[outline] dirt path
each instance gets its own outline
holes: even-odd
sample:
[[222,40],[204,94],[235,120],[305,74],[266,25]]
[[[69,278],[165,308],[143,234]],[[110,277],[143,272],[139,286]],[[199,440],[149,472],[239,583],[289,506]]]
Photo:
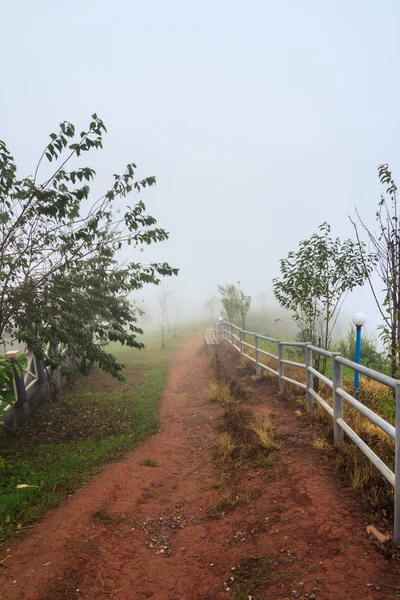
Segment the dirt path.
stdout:
[[[24,538],[8,545],[9,560],[2,564],[0,576],[0,600],[46,600],[95,599],[212,600],[216,599],[257,600],[296,598],[314,600],[376,600],[396,597],[396,586],[400,586],[397,563],[384,557],[366,536],[362,514],[355,498],[343,489],[329,471],[321,468],[321,458],[310,445],[309,432],[302,430],[292,408],[276,396],[267,384],[255,384],[250,401],[254,408],[276,413],[275,424],[281,446],[275,467],[256,473],[237,485],[250,501],[219,519],[212,519],[207,513],[218,502],[221,492],[214,485],[218,477],[212,458],[211,430],[217,426],[220,409],[205,400],[209,356],[204,352],[202,336],[198,335],[178,353],[172,365],[160,415],[161,431],[146,441],[125,459],[109,466],[44,520]],[[142,461],[156,461],[157,467],[141,465]],[[234,361],[226,352],[226,361]]]

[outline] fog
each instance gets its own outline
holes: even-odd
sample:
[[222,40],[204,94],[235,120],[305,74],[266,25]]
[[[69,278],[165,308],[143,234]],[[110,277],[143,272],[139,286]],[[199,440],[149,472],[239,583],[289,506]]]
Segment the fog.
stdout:
[[[400,181],[398,136],[400,113],[398,108],[400,40],[398,34],[400,7],[397,1],[336,0],[217,2],[158,1],[136,2],[132,0],[64,2],[16,0],[2,5],[1,34],[3,53],[0,104],[1,135],[16,159],[21,175],[31,174],[51,131],[64,119],[84,128],[95,111],[109,128],[104,150],[82,158],[98,172],[93,194],[107,190],[113,173],[121,172],[130,160],[138,164],[138,176],[156,175],[158,184],[140,195],[149,211],[170,233],[169,241],[146,248],[140,258],[145,261],[166,261],[181,270],[179,276],[166,284],[178,288],[171,301],[170,315],[172,319],[206,318],[203,302],[216,291],[216,284],[241,282],[244,291],[255,299],[265,291],[268,307],[274,308],[271,279],[279,274],[279,259],[297,248],[299,240],[309,237],[324,220],[331,224],[333,236],[355,237],[348,216],[356,205],[368,225],[373,226],[381,190],[376,171],[379,164],[388,161]],[[360,310],[368,315],[367,331],[373,335],[380,320],[368,287],[352,292],[344,306],[340,327],[345,331],[353,311]],[[146,289],[137,296],[155,311],[155,289]]]

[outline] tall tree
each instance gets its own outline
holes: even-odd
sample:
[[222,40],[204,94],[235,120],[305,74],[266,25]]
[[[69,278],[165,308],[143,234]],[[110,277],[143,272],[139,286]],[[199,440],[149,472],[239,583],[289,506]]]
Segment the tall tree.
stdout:
[[257,298],[257,302],[261,312],[263,319],[265,319],[267,315],[267,296],[265,292],[261,292],[258,296]]
[[280,305],[291,311],[294,319],[304,336],[304,341],[321,342],[324,348],[329,349],[332,341],[332,335],[344,300],[347,294],[356,287],[364,284],[372,270],[375,260],[374,256],[367,252],[365,244],[355,242],[349,239],[342,241],[338,238],[334,239],[330,236],[331,227],[324,222],[319,228],[319,232],[312,235],[310,239],[301,241],[297,252],[289,251],[288,256],[280,261],[281,277],[273,279],[274,293]]
[[244,330],[246,316],[250,308],[251,302],[251,297],[244,294],[239,281],[236,286],[233,284],[228,284],[222,285],[218,284],[217,288],[221,296],[221,303],[225,313],[226,319],[230,322],[234,322],[237,317],[240,320],[241,326]]
[[[120,378],[122,367],[104,346],[110,341],[117,341],[140,349],[143,345],[136,337],[142,331],[137,326],[137,314],[129,301],[129,295],[147,283],[159,284],[161,276],[175,275],[178,271],[165,263],[143,264],[133,259],[121,262],[118,251],[124,246],[130,246],[133,252],[148,244],[168,239],[168,232],[156,226],[156,220],[148,214],[142,200],[127,208],[126,199],[132,191],[139,192],[156,183],[153,176],[137,180],[135,176],[136,164],[130,163],[121,175],[114,175],[112,185],[98,199],[91,200],[89,183],[95,179],[95,170],[86,166],[67,170],[68,165],[76,162],[83,153],[103,147],[103,137],[106,130],[103,121],[93,114],[89,127],[78,135],[72,123],[62,122],[57,133],[50,133],[50,141],[46,146],[31,177],[18,178],[16,164],[5,143],[0,140],[0,342],[8,334],[27,344],[32,350],[54,368],[60,364],[60,356],[49,351],[59,343],[67,346],[70,354],[79,359],[84,370],[88,363],[97,361],[101,368]],[[44,161],[56,164],[52,174],[40,177]]]
[[209,299],[205,301],[204,305],[205,309],[209,312],[211,322],[214,322],[218,311],[219,305],[219,301],[218,296],[214,295],[209,298]]
[[242,329],[245,329],[246,321],[246,316],[250,309],[251,303],[251,296],[247,296],[241,288],[240,286],[240,282],[238,282],[239,309],[239,313],[241,322]]
[[378,233],[374,233],[364,222],[357,211],[358,223],[351,220],[354,226],[359,246],[363,246],[360,235],[360,229],[365,232],[377,258],[376,265],[376,272],[382,282],[384,295],[382,303],[379,297],[379,293],[375,288],[370,272],[368,272],[368,280],[378,309],[382,318],[381,331],[381,336],[388,350],[391,366],[391,375],[395,378],[400,378],[400,234],[399,211],[397,191],[397,187],[388,164],[383,164],[378,167],[378,175],[381,184],[387,186],[381,197],[376,214],[376,219],[378,226]]
[[168,302],[170,298],[177,290],[177,288],[170,288],[162,284],[158,289],[156,299],[159,305],[160,310],[159,315],[159,320],[161,331],[161,347],[165,349],[165,325],[168,324],[168,330],[170,330],[169,324],[168,313]]

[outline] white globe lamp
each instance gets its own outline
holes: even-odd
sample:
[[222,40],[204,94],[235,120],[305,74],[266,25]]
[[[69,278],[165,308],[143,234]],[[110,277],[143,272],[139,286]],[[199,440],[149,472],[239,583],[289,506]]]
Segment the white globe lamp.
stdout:
[[352,320],[353,322],[356,327],[362,327],[366,322],[367,318],[365,314],[361,312],[357,312],[353,315]]

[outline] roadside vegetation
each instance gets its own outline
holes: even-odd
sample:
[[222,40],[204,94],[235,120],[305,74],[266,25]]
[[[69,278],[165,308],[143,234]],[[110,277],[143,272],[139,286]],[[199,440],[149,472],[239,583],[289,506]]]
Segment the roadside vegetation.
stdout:
[[[333,445],[333,433],[332,420],[318,403],[314,402],[313,413],[308,417],[316,428],[316,446],[325,451],[329,450],[329,456],[344,475],[353,491],[362,494],[370,503],[373,509],[382,509],[387,513],[392,512],[393,500],[393,489],[376,468],[352,442],[345,438],[345,443],[338,448]],[[346,422],[394,472],[395,448],[394,441],[378,427],[345,402],[344,406]],[[395,408],[391,389],[361,375],[358,400],[395,426]],[[306,414],[306,403],[305,392],[287,382],[285,396]],[[305,383],[305,371],[297,367],[285,365],[285,375],[295,380]],[[343,389],[352,395],[354,390],[354,380],[351,371],[344,370]],[[318,394],[332,407],[332,390],[321,382]],[[261,376],[270,382],[278,391],[278,377],[263,369]],[[262,354],[261,362],[277,370],[277,361]],[[253,371],[253,365],[246,361],[243,365],[249,373]],[[297,353],[294,360],[304,363],[304,354]],[[248,348],[246,353],[254,357],[254,351]],[[330,376],[329,370],[330,362],[327,362],[327,375]],[[293,360],[293,354],[287,354]]]
[[[308,342],[330,351],[334,351],[351,360],[355,359],[355,331],[352,327],[343,339],[337,339],[336,330],[344,300],[353,289],[369,283],[383,322],[379,328],[383,349],[379,352],[375,341],[363,334],[361,340],[361,364],[398,379],[400,355],[400,288],[398,284],[400,271],[400,235],[397,199],[397,187],[387,164],[377,168],[380,181],[385,188],[376,213],[378,234],[369,229],[357,212],[358,222],[353,222],[356,240],[332,238],[330,225],[325,221],[310,238],[299,242],[297,250],[291,251],[280,262],[280,275],[273,280],[274,295],[282,310],[268,310],[265,293],[256,300],[258,309],[250,312],[251,298],[245,295],[240,285],[218,285],[222,318],[238,327],[279,340]],[[333,430],[330,418],[315,400],[311,420],[322,427],[323,433],[315,438],[315,447],[325,450],[328,446],[337,466],[345,475],[352,489],[368,498],[374,508],[381,508],[385,514],[392,511],[393,489],[360,450],[346,437],[340,448],[333,446]],[[244,408],[236,404],[237,398],[231,389],[232,384],[217,376],[209,387],[209,398],[219,402],[223,408],[226,427],[215,440],[219,465],[242,464],[243,428],[249,433],[248,414]],[[344,401],[345,421],[394,473],[395,447],[393,439]],[[357,399],[395,426],[395,404],[392,390],[361,375]],[[259,348],[270,355],[261,354],[260,359],[263,364],[277,372],[278,368],[278,348],[276,341],[259,340]],[[313,351],[313,367],[332,381],[332,360]],[[283,347],[284,359],[305,364],[305,348]],[[287,381],[285,394],[300,407],[305,408],[305,394]],[[332,390],[314,376],[313,388],[332,408]],[[286,364],[284,368],[286,377],[306,384],[305,369]],[[354,371],[343,366],[343,387],[350,396],[354,394]],[[244,353],[255,360],[255,351],[247,345],[254,345],[254,334],[244,334]],[[373,273],[378,275],[383,285],[383,301],[373,284]],[[262,376],[278,384],[276,374],[262,368]],[[264,436],[269,430],[267,423],[258,424],[259,435]],[[206,304],[210,309],[219,303],[213,296]],[[233,344],[239,346],[239,332],[234,330]],[[364,232],[372,252],[361,237]],[[253,370],[253,364],[246,360],[246,368]],[[217,371],[223,371],[223,366],[217,364]]]
[[[177,335],[167,340],[167,347],[160,350],[159,337],[149,338],[144,350],[140,351],[115,344],[110,348],[124,368],[125,382],[119,381],[97,368],[93,369],[87,377],[79,376],[74,386],[62,389],[58,402],[47,402],[37,408],[31,421],[13,437],[0,438],[0,542],[32,525],[49,508],[54,506],[78,488],[105,463],[122,456],[147,436],[158,431],[158,407],[166,380],[168,364],[175,352],[198,327],[178,328]],[[157,466],[149,458],[148,466]]]
[[[109,342],[118,342],[129,347],[140,349],[142,329],[137,325],[141,311],[130,296],[148,284],[158,285],[163,277],[177,275],[178,270],[167,263],[139,262],[137,254],[146,246],[167,240],[169,235],[147,211],[143,201],[130,202],[131,193],[140,193],[157,182],[154,176],[137,179],[135,163],[129,163],[122,172],[110,176],[110,187],[94,198],[90,185],[95,185],[96,173],[91,167],[78,164],[85,154],[102,149],[106,131],[105,123],[94,113],[90,123],[80,134],[72,123],[62,122],[56,132],[50,134],[38,159],[34,172],[21,177],[17,169],[17,164],[4,142],[0,140],[0,343],[4,346],[11,341],[16,341],[29,349],[48,367],[49,382],[56,397],[57,385],[52,376],[56,370],[66,377],[78,367],[85,375],[94,363],[117,379],[123,379],[122,365],[110,350]],[[0,357],[0,403],[12,404],[7,380],[11,371],[7,362]]]
[[[333,238],[329,223],[323,223],[311,237],[299,242],[297,250],[291,251],[280,262],[280,276],[273,280],[274,295],[284,313],[278,314],[276,310],[268,310],[265,294],[257,299],[259,310],[250,312],[250,301],[243,310],[247,318],[247,329],[272,338],[289,341],[308,342],[327,350],[334,351],[351,360],[355,359],[355,331],[352,327],[343,339],[337,339],[336,328],[343,304],[348,292],[369,283],[382,318],[380,334],[384,350],[378,351],[376,342],[363,334],[361,340],[361,364],[380,372],[398,378],[400,357],[399,324],[400,305],[398,284],[400,269],[400,235],[398,219],[397,188],[387,164],[378,168],[379,181],[385,186],[376,215],[378,230],[377,236],[366,226],[357,213],[358,223],[354,222],[356,240]],[[346,475],[353,490],[367,496],[374,507],[392,506],[393,490],[373,465],[352,442],[345,438],[345,443],[339,448],[331,448],[337,465]],[[394,443],[391,438],[344,401],[345,421],[394,472]],[[395,426],[395,404],[392,390],[361,375],[357,399]],[[218,286],[225,320],[244,328],[244,319],[239,311],[238,293],[235,286]],[[315,401],[311,420],[320,424],[329,423],[326,428],[326,440],[318,438],[315,443],[323,449],[333,442],[332,425],[326,413]],[[332,360],[313,352],[313,367],[332,381]],[[304,348],[284,347],[284,359],[305,364]],[[285,393],[304,409],[305,403],[304,393],[287,381]],[[305,384],[305,369],[285,364],[285,376]],[[332,390],[314,377],[314,389],[332,408]],[[354,392],[354,371],[343,366],[343,387],[351,396]],[[271,355],[278,356],[277,342],[259,340],[259,348]],[[220,442],[222,457],[231,454],[234,443],[225,433]],[[373,272],[378,274],[384,286],[382,303],[372,283]],[[274,371],[278,370],[278,360],[261,353],[260,361]],[[218,391],[223,406],[229,406],[229,389],[223,384]],[[271,379],[277,386],[278,380],[275,374],[263,369],[262,376]],[[245,344],[244,352],[254,360],[256,352]],[[254,335],[245,334],[243,341],[254,346]],[[362,233],[366,234],[372,253],[361,237]],[[210,394],[216,395],[217,390],[210,387]],[[238,338],[234,342],[238,348]]]
[[274,437],[274,428],[269,414],[255,414],[246,401],[248,397],[248,389],[241,383],[240,379],[229,378],[217,350],[214,355],[211,365],[211,378],[207,392],[209,402],[218,403],[222,409],[221,422],[218,428],[212,437],[214,449],[214,460],[219,472],[219,478],[216,484],[222,490],[219,502],[209,510],[209,516],[213,518],[220,518],[227,512],[251,501],[251,496],[242,489],[241,481],[262,470],[271,468],[275,461],[273,453],[280,448]]
[[[79,164],[83,157],[102,149],[106,131],[104,122],[94,113],[88,125],[81,133],[71,122],[62,122],[44,143],[33,172],[21,176],[5,142],[0,141],[0,342],[4,348],[15,342],[35,355],[45,367],[53,402],[37,406],[29,424],[12,436],[0,435],[0,541],[26,527],[84,482],[103,463],[120,455],[157,429],[157,407],[165,382],[167,364],[174,350],[183,340],[176,333],[164,351],[158,350],[154,341],[143,353],[142,309],[135,303],[137,293],[146,285],[158,286],[164,278],[179,274],[178,270],[165,262],[141,262],[137,257],[146,246],[167,240],[169,235],[148,212],[142,199],[131,201],[132,194],[142,193],[157,182],[154,175],[138,179],[136,163],[130,162],[121,172],[110,176],[109,187],[94,197],[91,188],[96,182],[96,173],[90,166]],[[6,409],[16,401],[12,383],[14,372],[21,374],[26,362],[23,354],[11,363],[5,356],[0,356],[0,424],[7,433],[13,430],[2,419]],[[60,391],[60,380],[71,383]]]

